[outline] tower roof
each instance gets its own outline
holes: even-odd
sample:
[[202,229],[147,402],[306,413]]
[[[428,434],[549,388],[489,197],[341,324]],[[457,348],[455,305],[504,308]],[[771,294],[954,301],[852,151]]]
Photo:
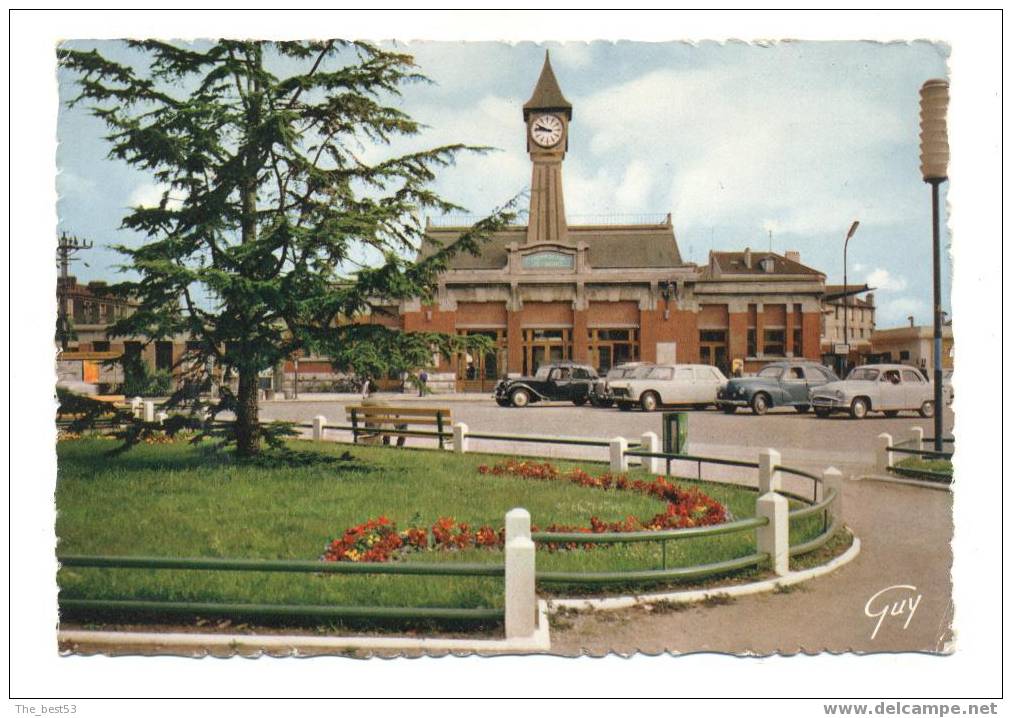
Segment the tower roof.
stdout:
[[530,113],[540,110],[550,110],[566,112],[567,119],[572,119],[572,106],[563,95],[550,63],[548,50],[546,50],[544,65],[531,97],[523,106],[524,120],[528,119]]

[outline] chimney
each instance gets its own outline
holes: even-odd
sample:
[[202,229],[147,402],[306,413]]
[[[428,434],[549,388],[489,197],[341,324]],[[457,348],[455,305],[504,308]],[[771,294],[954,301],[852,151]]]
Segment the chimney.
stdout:
[[908,316],[909,325],[912,329],[915,325],[914,316],[910,315],[912,316]]
[[874,293],[870,292],[866,294],[866,301],[869,306],[874,306]]
[[789,250],[785,252],[785,258],[790,261],[800,264],[800,252],[796,250]]
[[752,256],[750,248],[746,247],[744,251],[744,263],[745,267],[750,269],[752,266]]

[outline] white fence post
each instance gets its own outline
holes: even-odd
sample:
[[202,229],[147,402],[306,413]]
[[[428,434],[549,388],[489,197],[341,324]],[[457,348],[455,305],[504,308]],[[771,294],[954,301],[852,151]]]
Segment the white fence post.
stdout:
[[626,452],[628,448],[628,441],[623,437],[615,437],[610,442],[609,448],[610,454],[610,472],[623,473],[628,472],[628,459]]
[[842,524],[843,516],[843,477],[841,472],[834,467],[829,467],[823,471],[822,495],[821,499],[825,500],[827,494],[831,491],[836,493],[836,498],[830,507],[831,523],[838,523]]
[[781,456],[780,452],[774,449],[768,448],[760,451],[759,457],[758,482],[759,495],[779,491],[781,487],[781,473],[773,468],[779,466],[781,461]]
[[880,471],[885,472],[893,466],[893,455],[890,450],[893,445],[893,440],[891,435],[887,433],[883,433],[878,436],[878,445],[876,453],[876,468]]
[[155,419],[159,425],[164,424],[168,417],[167,413],[163,411],[160,411],[155,414]]
[[505,630],[507,639],[530,637],[535,633],[537,621],[537,609],[535,587],[535,545],[531,538],[530,529],[530,513],[524,509],[516,508],[506,513],[505,520]]
[[909,441],[913,449],[919,450],[923,449],[923,443],[924,431],[922,427],[915,426],[910,428],[909,437]]
[[316,415],[313,420],[313,441],[322,441],[324,438],[324,427],[326,423],[326,417],[322,415]]
[[789,574],[789,501],[777,492],[780,488],[781,477],[780,472],[774,469],[780,462],[781,456],[779,451],[768,448],[760,451],[758,476],[759,496],[756,503],[756,517],[768,519],[768,523],[756,529],[757,551],[770,555],[770,565],[776,575],[781,576]]
[[776,575],[783,576],[789,574],[789,528],[788,517],[789,507],[787,499],[778,493],[772,491],[758,497],[756,505],[756,513],[757,517],[770,519],[768,524],[756,529],[757,551],[770,555],[770,565]]
[[464,423],[459,422],[453,425],[453,444],[455,453],[461,454],[469,451],[468,431],[468,425]]
[[135,396],[131,401],[130,405],[133,416],[138,419],[142,418],[143,414],[143,401],[140,396]]
[[149,400],[144,402],[143,407],[143,420],[149,423],[154,422],[155,419],[154,402]]
[[[653,453],[660,453],[660,440],[655,432],[645,432],[641,437],[641,449],[646,452]],[[662,459],[654,457],[645,458],[643,460],[643,466],[646,471],[652,474],[656,474],[663,473],[663,467]]]

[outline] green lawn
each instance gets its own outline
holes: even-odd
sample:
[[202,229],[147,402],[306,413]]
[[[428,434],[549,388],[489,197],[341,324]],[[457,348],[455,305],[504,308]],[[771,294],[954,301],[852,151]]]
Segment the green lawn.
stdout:
[[[87,438],[58,444],[57,529],[60,554],[293,559],[314,560],[345,528],[384,514],[404,529],[413,525],[430,526],[440,515],[499,529],[506,511],[519,505],[529,510],[536,525],[556,523],[588,525],[591,514],[609,522],[633,515],[645,519],[664,509],[663,502],[638,494],[581,487],[560,481],[542,482],[479,474],[476,467],[502,459],[486,455],[295,442],[295,449],[328,455],[333,461],[291,465],[250,464],[182,443],[139,446],[115,458],[105,454],[115,443]],[[324,576],[315,574],[63,568],[58,577],[63,597],[339,605],[501,607],[502,578],[367,576]],[[653,542],[586,551],[538,552],[538,569],[606,571],[660,568],[661,548]],[[754,552],[754,533],[744,532],[727,536],[668,542],[668,566],[715,562]],[[719,484],[683,482],[696,485],[727,506],[735,518],[754,515],[755,492]],[[432,551],[407,555],[409,561],[501,562],[500,551],[472,550],[460,552]],[[821,518],[792,527],[792,542],[802,541],[821,530]],[[557,461],[560,469],[579,465],[594,475],[605,472],[605,465]]]

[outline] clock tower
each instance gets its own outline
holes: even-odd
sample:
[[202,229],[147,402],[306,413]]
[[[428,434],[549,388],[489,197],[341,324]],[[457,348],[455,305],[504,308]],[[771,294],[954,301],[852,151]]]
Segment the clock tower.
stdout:
[[568,237],[562,185],[562,164],[568,145],[568,129],[572,114],[572,106],[563,95],[553,72],[547,50],[545,61],[538,81],[531,97],[522,107],[527,139],[527,149],[533,164],[526,243],[557,242],[564,243]]

